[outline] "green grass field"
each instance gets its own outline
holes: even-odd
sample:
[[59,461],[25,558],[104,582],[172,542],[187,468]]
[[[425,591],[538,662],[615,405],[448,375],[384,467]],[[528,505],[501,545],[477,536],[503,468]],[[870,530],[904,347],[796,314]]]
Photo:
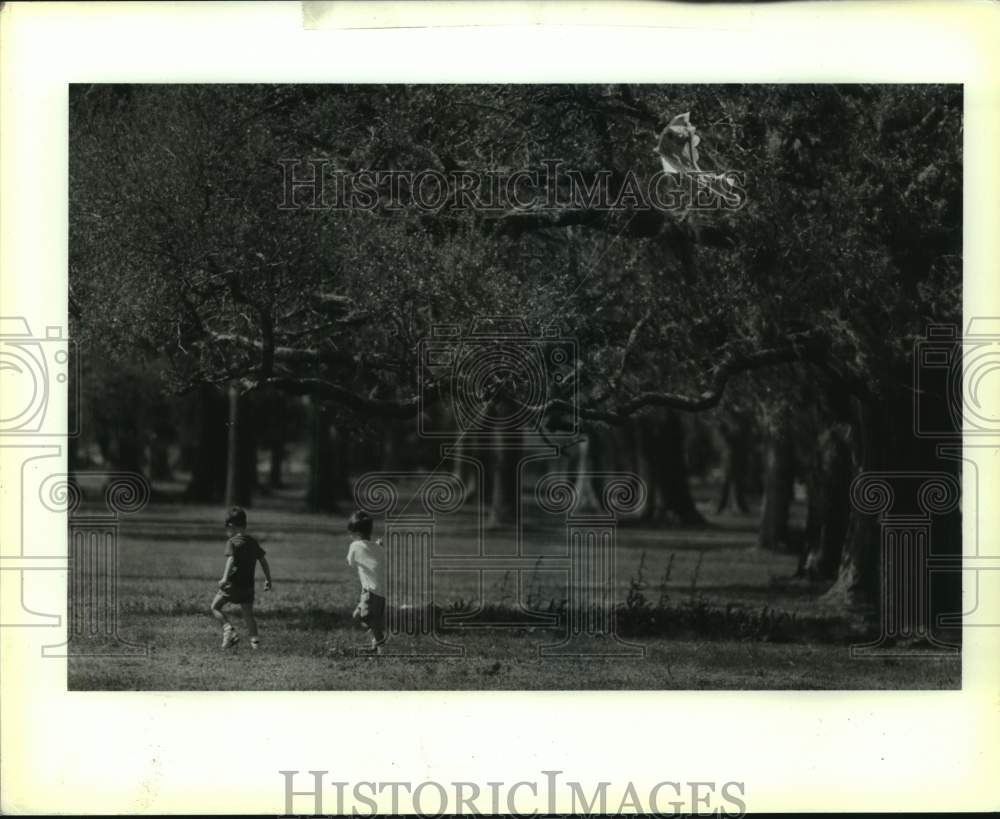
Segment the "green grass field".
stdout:
[[[356,656],[365,636],[349,617],[358,597],[357,577],[344,563],[348,542],[342,517],[292,512],[289,502],[271,499],[250,510],[250,529],[266,548],[274,577],[274,591],[265,594],[258,569],[257,608],[262,650],[252,653],[246,639],[232,651],[221,651],[219,627],[207,612],[222,568],[225,538],[220,508],[158,503],[122,523],[119,540],[119,634],[123,639],[148,646],[146,657],[73,657],[68,665],[70,689],[185,690],[472,689],[832,689],[958,688],[961,684],[961,659],[851,659],[848,644],[865,639],[857,625],[816,602],[822,590],[782,581],[794,572],[797,558],[756,550],[754,518],[726,516],[701,529],[628,525],[619,528],[616,567],[619,634],[641,653],[636,657],[539,657],[539,646],[556,643],[565,630],[514,623],[511,628],[449,628],[438,632],[464,656]],[[553,571],[525,570],[519,595],[515,573],[491,569],[481,578],[466,569],[434,575],[434,600],[444,611],[487,608],[494,617],[516,617],[518,597],[534,609],[559,611],[567,595],[565,579]],[[476,550],[477,530],[472,515],[459,513],[439,526],[435,554],[466,555]],[[538,525],[525,534],[524,554],[558,554],[566,534],[557,527]],[[512,532],[488,532],[484,546],[487,555],[509,555],[513,547]],[[435,642],[401,637],[392,643],[399,649],[436,650]]]

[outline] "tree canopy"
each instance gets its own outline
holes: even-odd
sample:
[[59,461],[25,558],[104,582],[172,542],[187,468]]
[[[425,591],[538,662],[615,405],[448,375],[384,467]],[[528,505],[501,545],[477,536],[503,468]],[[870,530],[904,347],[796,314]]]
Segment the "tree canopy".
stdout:
[[[533,329],[555,321],[577,344],[579,367],[573,379],[586,419],[617,422],[651,406],[709,409],[738,374],[799,361],[865,399],[893,387],[927,321],[956,320],[961,306],[961,88],[946,86],[91,86],[72,87],[70,161],[71,312],[77,337],[100,346],[110,357],[142,355],[157,363],[174,389],[238,380],[248,391],[265,385],[319,397],[371,415],[413,416],[418,392],[442,386],[421,382],[417,348],[436,323],[467,324],[475,316],[520,316]],[[666,125],[686,111],[697,130],[700,166],[742,175],[746,200],[739,209],[644,208],[624,196],[613,209],[570,201],[561,207],[499,209],[281,208],[290,161],[322,159],[341,173],[410,170],[509,174],[559,161],[586,185],[601,178],[647,183],[662,166],[657,153]],[[550,407],[556,415],[562,396],[555,390]]]

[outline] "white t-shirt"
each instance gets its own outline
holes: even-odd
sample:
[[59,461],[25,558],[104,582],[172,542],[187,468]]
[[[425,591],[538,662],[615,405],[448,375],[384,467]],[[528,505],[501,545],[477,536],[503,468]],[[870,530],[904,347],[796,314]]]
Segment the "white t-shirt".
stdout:
[[347,557],[347,562],[349,566],[357,568],[359,578],[362,589],[384,596],[385,592],[385,552],[383,546],[372,540],[356,540],[350,545]]

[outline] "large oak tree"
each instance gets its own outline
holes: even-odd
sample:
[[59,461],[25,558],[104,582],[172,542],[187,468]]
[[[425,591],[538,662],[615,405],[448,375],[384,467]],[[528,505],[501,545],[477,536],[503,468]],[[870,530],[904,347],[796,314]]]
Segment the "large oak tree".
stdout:
[[[121,356],[154,355],[177,390],[226,383],[246,394],[269,389],[308,396],[368,419],[415,419],[422,395],[447,407],[451,381],[428,379],[418,360],[419,345],[436,323],[467,324],[472,316],[520,316],[533,329],[556,320],[577,345],[579,367],[535,407],[553,429],[566,419],[571,385],[585,430],[627,426],[671,428],[671,413],[712,410],[729,391],[768,391],[772,406],[808,409],[820,428],[815,447],[839,446],[849,453],[850,472],[891,468],[947,468],[911,433],[912,352],[929,321],[957,321],[961,312],[961,91],[953,87],[855,86],[564,86],[268,86],[74,87],[71,97],[71,289],[77,334]],[[552,208],[479,211],[470,208],[280,209],[289,160],[321,158],[343,172],[430,169],[450,173],[538,169],[555,157],[585,185],[608,178],[613,190],[630,176],[645,183],[661,169],[664,127],[688,110],[698,130],[701,167],[745,174],[746,205],[738,210],[649,209],[625,199],[609,210],[579,201]],[[824,531],[843,532],[834,597],[847,602],[870,599],[876,590],[877,530],[838,493],[816,505],[815,514],[848,521]],[[518,402],[518,391],[498,389],[490,400]],[[843,471],[844,457],[829,457],[822,464]]]

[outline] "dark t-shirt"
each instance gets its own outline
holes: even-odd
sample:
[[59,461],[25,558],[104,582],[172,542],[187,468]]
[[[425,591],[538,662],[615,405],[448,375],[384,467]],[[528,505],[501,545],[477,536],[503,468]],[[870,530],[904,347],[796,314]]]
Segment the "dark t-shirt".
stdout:
[[233,557],[233,563],[227,579],[234,591],[252,591],[254,587],[255,572],[257,561],[266,554],[256,539],[244,532],[231,537],[227,543],[225,557]]

